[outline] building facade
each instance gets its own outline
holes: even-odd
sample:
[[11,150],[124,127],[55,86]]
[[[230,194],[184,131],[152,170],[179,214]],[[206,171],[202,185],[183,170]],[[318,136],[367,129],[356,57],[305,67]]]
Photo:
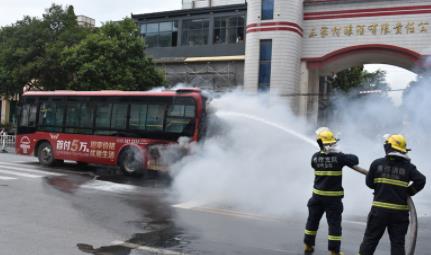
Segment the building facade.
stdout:
[[[164,13],[133,15],[141,26],[152,23],[156,20],[172,19],[177,20],[174,34],[176,45],[168,47],[152,47],[152,38],[147,36],[148,26],[142,31],[148,46],[147,52],[154,57],[156,62],[164,66],[167,80],[190,83],[197,86],[210,83],[214,87],[221,88],[239,85],[247,92],[264,92],[283,97],[291,104],[295,112],[313,119],[317,118],[320,97],[326,93],[325,77],[330,76],[346,68],[367,64],[387,64],[401,67],[416,72],[428,67],[424,60],[431,55],[431,48],[428,44],[431,40],[431,0],[250,0],[244,1],[208,0],[183,0],[183,10]],[[229,41],[229,35],[222,37],[223,44],[216,43],[219,37],[226,31],[230,31],[230,26],[225,25],[217,17],[235,15],[246,17],[246,32],[242,34],[242,24],[236,27],[241,33]],[[227,83],[225,79],[215,78],[215,69],[236,78]],[[236,63],[235,67],[222,71],[229,63]],[[198,26],[191,25],[199,20],[206,21]],[[233,57],[237,62],[224,61]],[[202,77],[208,78],[205,84]],[[198,42],[192,42],[200,38]]]
[[244,68],[246,5],[243,1],[230,1],[236,4],[222,5],[215,1],[191,1],[195,4],[184,1],[183,7],[191,6],[194,8],[172,11],[135,15],[131,17],[136,20],[145,39],[147,52],[163,71],[169,86],[174,86],[180,83],[186,83],[203,88],[217,91],[230,89],[243,84]]
[[18,98],[4,97],[0,97],[0,126],[3,127],[8,127],[13,125],[17,122],[16,121],[17,99]]
[[77,19],[78,25],[83,27],[94,28],[96,24],[94,23],[96,23],[95,19],[88,17],[84,15],[77,15]]

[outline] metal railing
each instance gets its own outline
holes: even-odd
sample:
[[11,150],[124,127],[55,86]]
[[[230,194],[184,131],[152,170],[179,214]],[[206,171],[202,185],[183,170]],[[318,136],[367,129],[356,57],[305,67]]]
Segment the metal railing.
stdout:
[[1,135],[0,138],[0,149],[1,151],[4,150],[8,148],[15,148],[16,136],[12,135]]

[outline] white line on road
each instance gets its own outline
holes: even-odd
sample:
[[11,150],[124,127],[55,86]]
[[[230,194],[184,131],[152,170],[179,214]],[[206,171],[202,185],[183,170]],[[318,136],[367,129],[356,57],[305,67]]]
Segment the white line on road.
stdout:
[[[15,170],[28,172],[33,173],[48,175],[55,176],[62,176],[62,174],[54,173],[45,170],[39,169],[41,170],[29,169],[28,169],[20,167],[14,167],[17,165],[13,164],[10,164],[3,162],[1,164],[0,162],[0,167],[2,168]],[[3,166],[3,165],[7,165],[8,166]]]
[[[13,175],[22,177],[35,178],[41,178],[44,176],[38,175],[22,173],[19,173],[15,171],[1,170],[0,169],[0,173],[6,174],[9,175]],[[9,169],[6,167],[0,166],[1,169]]]
[[282,221],[283,220],[278,218],[262,215],[245,212],[237,211],[228,209],[214,208],[207,207],[201,206],[196,206],[200,204],[192,201],[190,202],[183,203],[172,205],[172,207],[177,208],[196,211],[209,213],[221,215],[225,216],[229,216],[248,219],[265,221],[278,222]]
[[357,221],[343,220],[343,223],[348,223],[362,225],[366,226],[367,223],[365,222]]
[[[256,220],[264,221],[279,222],[286,221],[281,218],[273,217],[265,215],[261,215],[252,213],[233,210],[227,209],[217,208],[213,208],[205,206],[201,203],[194,201],[190,201],[188,202],[172,205],[172,207],[177,208],[196,211],[209,213],[240,218]],[[362,225],[366,225],[366,222],[357,221],[349,220],[343,220],[343,222],[353,224]]]
[[132,192],[137,190],[139,188],[136,186],[125,184],[121,184],[104,181],[95,180],[81,186],[81,188],[85,188],[98,190],[112,192]]
[[144,246],[128,242],[118,241],[113,241],[112,243],[113,245],[117,245],[125,247],[132,249],[134,249],[151,252],[156,254],[169,255],[186,255],[186,253],[178,252],[170,250],[157,248],[146,246]]
[[16,180],[17,178],[12,177],[0,176],[0,180]]

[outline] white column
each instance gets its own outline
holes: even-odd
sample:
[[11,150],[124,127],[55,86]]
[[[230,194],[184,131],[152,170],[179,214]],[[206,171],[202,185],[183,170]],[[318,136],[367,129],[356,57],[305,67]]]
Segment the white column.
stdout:
[[1,109],[1,124],[4,125],[9,124],[10,107],[9,100],[8,100],[3,97],[1,101],[2,106]]

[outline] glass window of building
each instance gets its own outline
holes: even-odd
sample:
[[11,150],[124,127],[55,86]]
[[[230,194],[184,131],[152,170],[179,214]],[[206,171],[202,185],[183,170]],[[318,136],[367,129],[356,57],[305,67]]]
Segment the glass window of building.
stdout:
[[209,20],[207,19],[195,19],[191,20],[185,20],[183,21],[182,34],[182,45],[190,46],[199,45],[204,45],[208,44],[209,30]]
[[178,28],[178,21],[167,21],[165,22],[149,23],[145,24],[141,24],[141,34],[144,36],[146,45],[148,47],[173,47],[177,46]]
[[274,11],[274,0],[262,0],[262,8],[261,19],[264,20],[269,20],[273,19]]
[[268,91],[270,86],[271,72],[272,49],[272,40],[261,40],[260,43],[260,50],[259,69],[258,90],[262,92]]
[[231,16],[227,17],[216,17],[214,20],[214,44],[224,44],[228,43],[229,44],[240,43],[244,42],[245,18],[244,16]]

